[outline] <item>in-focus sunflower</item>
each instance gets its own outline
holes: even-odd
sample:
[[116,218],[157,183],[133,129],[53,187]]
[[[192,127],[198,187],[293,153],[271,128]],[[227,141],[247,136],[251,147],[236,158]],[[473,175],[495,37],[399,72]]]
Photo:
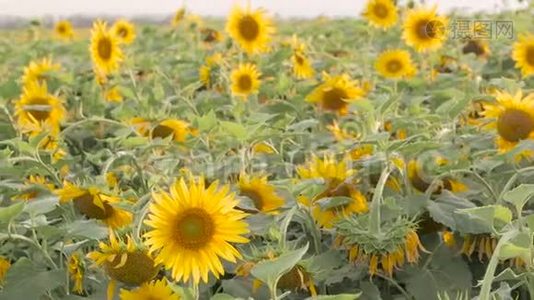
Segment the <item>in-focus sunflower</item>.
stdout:
[[335,112],[341,115],[344,115],[348,113],[348,107],[350,103],[363,97],[364,93],[363,89],[357,85],[357,83],[351,80],[348,74],[333,76],[323,73],[323,83],[314,89],[306,98],[307,101],[318,104],[322,109]]
[[397,49],[387,50],[381,53],[377,59],[375,64],[375,68],[379,74],[387,78],[398,79],[411,77],[416,74],[416,69],[413,63],[409,52],[405,50]]
[[60,69],[60,65],[52,62],[51,58],[44,58],[39,61],[31,61],[28,66],[24,68],[24,73],[22,79],[23,85],[26,86],[30,85],[30,83],[35,82],[42,84],[46,83],[49,73],[61,70]]
[[530,34],[521,35],[518,41],[514,43],[513,48],[512,57],[516,64],[516,68],[520,68],[523,76],[525,77],[534,74],[534,34]]
[[280,207],[284,204],[284,200],[275,192],[275,187],[268,183],[267,176],[260,177],[248,176],[242,173],[239,178],[239,185],[240,195],[250,198],[253,202],[256,209],[265,213],[276,213]]
[[403,33],[402,37],[408,46],[409,45],[419,52],[428,51],[433,51],[439,49],[447,38],[447,30],[446,30],[448,22],[447,18],[436,14],[436,7],[429,9],[413,9],[408,11],[406,19],[403,25]]
[[106,23],[102,21],[95,21],[91,33],[91,42],[90,49],[93,63],[96,69],[103,74],[108,74],[118,70],[120,62],[123,60],[123,52],[119,45],[120,41],[118,37],[113,34],[107,27]]
[[268,18],[263,10],[259,9],[252,11],[249,8],[245,9],[235,5],[228,19],[226,26],[226,30],[232,39],[238,43],[248,54],[260,53],[268,50],[268,45],[271,40],[271,36],[274,32],[274,28],[271,23],[271,20]]
[[242,236],[249,232],[247,223],[243,220],[247,214],[233,208],[238,204],[233,194],[229,194],[229,186],[218,187],[217,181],[206,188],[203,177],[196,181],[190,177],[188,184],[182,177],[170,187],[170,193],[165,192],[153,193],[154,200],[149,207],[149,216],[145,223],[152,228],[145,234],[151,253],[156,253],[156,262],[164,264],[171,272],[174,280],[186,282],[191,279],[196,285],[201,281],[207,282],[210,271],[217,278],[225,272],[220,258],[234,263],[242,254],[230,243],[247,243],[248,239]]
[[139,285],[143,283],[148,282],[154,278],[157,274],[159,269],[153,258],[148,252],[146,248],[140,243],[136,243],[132,237],[126,236],[126,242],[116,237],[112,230],[110,232],[109,243],[100,242],[98,251],[90,252],[87,256],[95,262],[99,266],[103,267],[110,278],[129,285]]
[[248,63],[246,64],[240,64],[237,68],[232,71],[231,76],[231,90],[234,95],[243,97],[245,100],[249,95],[258,93],[261,82],[260,77],[261,73],[254,64]]
[[74,36],[74,32],[73,27],[70,21],[66,20],[61,20],[57,22],[56,22],[54,26],[54,32],[57,37],[62,40],[67,41],[72,40]]
[[74,252],[69,258],[68,265],[68,269],[69,275],[71,280],[74,284],[72,288],[73,291],[78,294],[83,294],[84,289],[83,288],[83,281],[85,266],[82,256],[78,252]]
[[130,290],[121,289],[120,296],[120,300],[178,300],[181,298],[170,288],[166,279],[162,279],[160,280],[143,283],[140,287]]
[[15,114],[19,128],[24,132],[40,132],[44,130],[49,130],[51,134],[55,134],[59,132],[59,128],[61,121],[63,121],[65,117],[65,109],[61,101],[56,97],[48,93],[47,84],[40,84],[34,81],[25,86],[22,94],[15,104]]
[[5,277],[11,265],[10,261],[5,258],[6,257],[0,256],[0,284],[3,284]]
[[462,53],[465,54],[473,53],[474,54],[478,57],[483,58],[488,58],[491,53],[489,46],[489,44],[487,41],[479,40],[475,40],[471,39],[466,42],[462,49]]
[[493,120],[486,127],[491,128],[495,128],[498,134],[496,142],[498,147],[501,152],[506,152],[514,148],[520,141],[534,138],[534,93],[524,97],[520,90],[514,96],[505,92],[496,92],[496,103],[490,104],[486,104],[482,113],[485,118]]
[[118,37],[121,42],[125,44],[130,44],[135,40],[136,36],[135,28],[134,24],[124,19],[120,19],[115,22],[111,28],[111,32],[117,37]]
[[185,142],[186,138],[190,135],[195,135],[196,131],[190,127],[190,124],[185,121],[177,119],[166,119],[159,122],[150,130],[150,138],[153,139],[159,138],[164,139],[169,137],[173,140],[177,142]]
[[100,220],[112,228],[119,228],[129,224],[132,220],[132,213],[114,206],[116,204],[121,200],[117,197],[107,195],[103,193],[96,187],[92,187],[86,188],[77,186],[69,182],[64,182],[63,188],[55,190],[55,193],[59,196],[61,204],[72,200],[77,210],[88,218],[96,219]]
[[397,9],[393,1],[389,0],[368,0],[363,16],[368,20],[370,24],[378,28],[386,29],[392,27],[397,23],[398,17]]
[[171,24],[173,27],[177,27],[184,19],[186,14],[186,10],[184,6],[176,11],[171,20]]

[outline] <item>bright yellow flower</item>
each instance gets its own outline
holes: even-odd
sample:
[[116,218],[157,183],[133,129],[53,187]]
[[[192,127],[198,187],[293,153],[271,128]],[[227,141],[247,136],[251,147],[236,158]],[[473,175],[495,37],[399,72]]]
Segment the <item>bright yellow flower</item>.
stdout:
[[117,36],[122,43],[126,44],[130,44],[134,41],[136,37],[135,26],[134,24],[128,21],[123,19],[120,19],[115,22],[111,28],[111,32],[116,36]]
[[220,53],[216,53],[210,56],[209,56],[205,59],[205,63],[199,68],[199,79],[203,84],[205,87],[209,88],[213,85],[212,78],[213,77],[212,73],[216,66],[217,67],[222,61],[222,54]]
[[520,68],[523,76],[526,77],[534,74],[534,34],[529,33],[520,36],[518,41],[513,44],[513,48],[512,57],[516,64],[516,68]]
[[413,63],[409,52],[405,50],[397,49],[387,50],[381,53],[377,59],[375,64],[375,68],[379,74],[387,78],[397,79],[406,78],[412,77],[416,72],[416,68]]
[[49,73],[61,70],[60,69],[60,65],[52,62],[51,58],[44,58],[39,61],[31,61],[28,66],[24,68],[24,72],[22,80],[24,86],[29,86],[32,82],[37,82],[40,84],[45,84],[48,77]]
[[109,88],[105,89],[104,94],[104,99],[108,102],[115,103],[119,103],[123,101],[123,97],[118,86],[116,86]]
[[347,179],[354,173],[354,170],[350,169],[348,165],[346,160],[344,160],[337,162],[333,155],[324,155],[323,159],[318,158],[317,156],[313,155],[310,161],[309,161],[304,165],[298,166],[296,170],[299,176],[304,179],[314,179],[321,178],[333,186],[336,186]]
[[165,119],[165,120],[158,122],[156,126],[151,129],[150,134],[150,138],[154,139],[159,138],[164,139],[169,137],[173,137],[171,139],[177,142],[185,142],[187,137],[190,135],[195,135],[196,131],[190,127],[190,124],[185,121],[177,119]]
[[272,145],[266,142],[258,142],[252,147],[252,151],[255,153],[259,153],[270,154],[277,152],[276,151]]
[[11,265],[10,261],[5,258],[6,257],[0,256],[0,284],[3,284],[6,275]]
[[123,52],[119,45],[120,43],[119,37],[116,36],[112,31],[108,30],[106,22],[101,21],[95,21],[91,33],[91,43],[90,48],[92,59],[95,69],[96,69],[103,74],[109,74],[119,69],[119,66],[123,59]]
[[307,56],[302,52],[300,51],[294,51],[292,56],[291,58],[293,66],[293,73],[297,79],[304,79],[311,78],[314,74],[315,72],[311,63]]
[[351,80],[348,74],[333,76],[323,73],[323,83],[314,89],[306,98],[307,101],[318,104],[322,109],[335,112],[341,115],[344,115],[348,113],[348,107],[351,102],[358,100],[365,94],[363,89],[357,85],[357,83]]
[[258,93],[259,88],[261,83],[260,77],[261,73],[254,64],[249,63],[245,64],[240,64],[237,68],[232,71],[231,76],[231,90],[233,95],[240,96],[245,100],[249,95]]
[[277,213],[278,209],[284,204],[284,199],[279,196],[276,192],[274,187],[268,183],[267,176],[259,177],[253,177],[242,174],[239,178],[239,185],[240,195],[250,198],[253,202],[256,209],[262,212],[267,213]]
[[185,19],[186,10],[184,6],[176,11],[171,21],[171,25],[174,27],[176,27]]
[[398,17],[397,9],[394,2],[390,0],[368,0],[363,16],[368,20],[370,24],[378,28],[386,29],[392,27],[397,23]]
[[67,20],[62,20],[57,22],[54,26],[54,32],[59,39],[66,41],[72,40],[75,34],[71,22]]
[[140,287],[129,291],[121,288],[120,296],[120,300],[179,300],[180,298],[169,286],[166,279],[162,279],[160,280],[143,283]]
[[75,283],[72,289],[75,293],[79,294],[83,294],[83,280],[85,265],[83,261],[83,257],[77,252],[75,252],[69,257],[68,266],[68,270],[71,280]]
[[333,228],[333,227],[337,221],[352,214],[359,214],[368,212],[368,206],[366,197],[357,189],[352,185],[347,183],[343,183],[329,192],[326,196],[331,197],[346,197],[351,198],[350,202],[339,206],[323,209],[320,204],[321,199],[313,200],[312,215],[319,225],[326,228]]
[[192,178],[187,182],[182,177],[170,187],[170,193],[162,191],[153,194],[154,201],[150,204],[148,220],[144,222],[152,228],[145,234],[151,253],[156,253],[156,262],[164,264],[166,268],[171,270],[171,275],[175,280],[186,282],[191,279],[193,283],[198,284],[200,280],[207,282],[210,271],[217,279],[225,272],[220,258],[234,263],[242,254],[230,243],[247,243],[248,239],[242,236],[249,232],[247,223],[243,221],[246,214],[234,208],[238,203],[233,194],[229,194],[229,186],[219,187],[217,181],[205,188],[204,177],[196,181]]
[[432,51],[439,49],[447,38],[447,30],[448,22],[447,18],[436,14],[436,7],[429,9],[413,9],[408,11],[403,27],[403,33],[402,37],[408,46],[409,45],[419,52]]
[[229,17],[226,26],[226,30],[232,39],[244,50],[249,54],[259,53],[267,51],[274,29],[269,18],[268,18],[263,10],[259,9],[252,11],[248,8],[243,10],[240,6],[235,6],[232,11]]

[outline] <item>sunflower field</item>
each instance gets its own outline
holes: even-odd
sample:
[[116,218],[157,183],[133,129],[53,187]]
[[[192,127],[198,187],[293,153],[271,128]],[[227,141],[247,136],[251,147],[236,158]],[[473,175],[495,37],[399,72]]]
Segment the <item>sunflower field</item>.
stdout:
[[363,13],[352,18],[295,20],[276,19],[273,14],[253,5],[235,6],[226,19],[202,18],[181,8],[163,26],[122,19],[95,19],[91,28],[75,27],[67,18],[47,27],[35,21],[22,28],[0,30],[0,299],[26,300],[53,299],[163,300],[192,299],[424,299],[534,299],[534,92],[534,6],[492,14],[439,13],[436,6],[383,0],[368,0]]

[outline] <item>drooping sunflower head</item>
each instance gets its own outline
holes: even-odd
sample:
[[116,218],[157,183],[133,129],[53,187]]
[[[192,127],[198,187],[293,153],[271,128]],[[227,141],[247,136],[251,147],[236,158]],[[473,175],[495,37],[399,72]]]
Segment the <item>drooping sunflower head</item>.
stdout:
[[176,11],[171,20],[171,24],[173,27],[177,27],[180,23],[181,24],[184,19],[186,14],[186,10],[184,6]]
[[293,73],[296,78],[300,79],[304,79],[311,78],[315,73],[315,71],[309,59],[305,54],[304,52],[300,51],[294,51],[292,56],[291,59],[293,66]]
[[420,192],[425,193],[428,189],[432,187],[432,192],[438,194],[444,189],[450,191],[454,193],[459,193],[464,192],[468,189],[466,185],[460,181],[454,178],[450,177],[442,178],[433,183],[433,179],[425,173],[423,167],[422,163],[418,160],[409,160],[407,167],[408,178],[413,188]]
[[312,216],[321,227],[329,228],[333,228],[337,221],[353,214],[360,214],[368,212],[368,206],[366,197],[351,183],[342,183],[334,188],[329,189],[326,193],[318,196],[312,202]]
[[326,181],[330,186],[336,186],[354,174],[354,170],[350,168],[349,163],[346,159],[344,159],[338,162],[334,156],[325,154],[322,159],[314,155],[311,158],[306,164],[296,167],[297,174],[303,179],[318,179],[320,178]]
[[113,25],[111,29],[111,31],[119,40],[120,41],[125,44],[130,44],[135,40],[136,36],[135,28],[134,24],[124,19],[118,19]]
[[33,81],[24,87],[22,94],[15,104],[15,115],[17,118],[17,123],[21,131],[33,133],[47,130],[54,134],[59,132],[60,123],[64,120],[66,112],[62,102],[55,96],[48,93],[47,85]]
[[58,189],[54,192],[59,196],[61,204],[72,201],[78,212],[91,219],[96,219],[101,221],[108,225],[111,228],[119,228],[124,226],[130,224],[133,218],[131,213],[123,209],[116,207],[115,205],[120,202],[120,198],[103,193],[98,187],[86,187],[78,186],[72,183],[65,181],[62,189]]
[[44,176],[38,175],[31,175],[25,180],[24,185],[25,187],[21,194],[20,194],[15,198],[24,200],[29,201],[33,200],[45,193],[51,192],[54,188],[54,184],[50,183]]
[[157,274],[159,269],[153,258],[141,243],[136,243],[132,237],[127,236],[125,241],[116,237],[112,230],[110,230],[109,243],[100,242],[98,251],[90,252],[87,256],[95,262],[99,266],[104,268],[109,277],[115,280],[131,285],[139,285],[147,282],[153,279]]
[[304,265],[297,264],[287,272],[281,276],[278,282],[277,287],[284,290],[291,290],[295,291],[304,290],[309,292],[312,297],[317,296],[317,293],[314,281],[312,272],[308,271]]
[[368,20],[370,24],[378,28],[386,29],[392,27],[397,23],[398,17],[397,9],[393,1],[389,0],[368,0],[363,16]]
[[176,181],[170,188],[170,193],[162,191],[153,194],[154,201],[150,204],[148,220],[144,222],[151,228],[145,235],[151,253],[156,253],[156,262],[163,264],[166,268],[171,270],[172,277],[176,280],[185,282],[191,279],[197,284],[201,281],[207,282],[210,271],[217,278],[224,273],[221,258],[234,263],[242,256],[232,243],[247,243],[248,239],[243,236],[249,232],[247,224],[244,220],[246,214],[234,208],[238,203],[233,194],[229,194],[229,186],[219,187],[217,182],[212,183],[206,188],[204,178],[197,180],[191,177],[187,182],[182,178]]
[[84,289],[83,288],[83,280],[85,269],[85,264],[83,258],[79,252],[75,252],[69,257],[68,264],[68,269],[69,275],[71,280],[74,284],[72,288],[73,291],[78,294],[83,294]]
[[335,241],[336,245],[346,249],[348,252],[349,261],[358,264],[363,264],[368,266],[368,272],[370,277],[382,271],[385,276],[392,277],[394,270],[401,268],[406,262],[411,264],[415,263],[419,260],[420,250],[425,251],[416,232],[417,225],[410,221],[402,218],[397,219],[387,223],[383,223],[381,227],[381,234],[377,235],[369,231],[369,218],[366,216],[354,216],[340,220],[336,225],[338,235]]
[[243,97],[245,99],[250,95],[258,92],[261,82],[260,77],[261,73],[254,64],[249,63],[245,64],[241,64],[235,69],[231,73],[231,88],[232,94]]
[[501,152],[506,152],[514,148],[520,141],[534,138],[534,94],[523,97],[522,91],[518,91],[514,96],[506,92],[496,92],[496,103],[485,105],[485,109],[483,113],[484,117],[491,120],[487,127],[496,129],[497,133],[497,145]]
[[226,30],[232,39],[244,50],[249,54],[259,53],[267,51],[274,29],[269,18],[268,18],[263,10],[259,9],[253,11],[248,8],[244,9],[239,6],[235,6],[229,16],[226,25]]
[[120,300],[178,300],[180,299],[179,295],[175,293],[168,283],[166,279],[163,279],[150,282],[145,282],[140,286],[136,288],[131,290],[121,289],[120,296]]
[[379,73],[381,75],[387,78],[398,79],[412,77],[416,72],[416,68],[413,63],[409,52],[405,50],[397,49],[387,50],[380,54],[375,64],[375,68]]
[[57,22],[56,22],[54,26],[54,32],[57,37],[62,40],[66,41],[71,40],[74,36],[74,32],[73,27],[71,22],[67,20],[61,20]]
[[106,22],[101,21],[95,21],[91,33],[91,43],[90,48],[92,59],[95,69],[104,74],[108,74],[118,70],[120,63],[123,59],[123,53],[120,47],[120,42],[119,37],[115,35],[112,31],[108,30]]
[[323,83],[314,89],[306,98],[307,101],[318,104],[322,109],[335,112],[341,115],[348,114],[348,107],[350,103],[363,97],[365,93],[363,89],[357,85],[357,83],[351,80],[348,74],[333,76],[323,73]]
[[534,34],[526,34],[520,36],[519,39],[513,46],[512,58],[516,63],[516,68],[520,68],[521,72],[524,77],[534,74]]
[[402,36],[407,45],[412,47],[419,52],[432,51],[439,49],[447,38],[447,30],[446,30],[448,22],[447,18],[442,16],[437,15],[435,7],[431,9],[413,9],[408,12],[406,19],[403,25],[403,34]]
[[196,131],[190,127],[190,124],[185,121],[177,119],[166,119],[159,122],[151,129],[150,134],[150,139],[155,139],[159,138],[162,139],[170,138],[177,142],[185,142],[187,137],[190,135],[195,135]]
[[282,207],[285,201],[277,194],[274,186],[268,183],[267,176],[249,176],[245,174],[241,174],[239,178],[239,190],[241,196],[245,196],[251,199],[256,209],[265,213],[277,213],[278,209]]
[[489,234],[469,234],[465,236],[464,235],[461,253],[465,255],[470,259],[473,253],[478,253],[478,258],[481,262],[485,257],[488,261],[490,259],[497,245],[497,239]]
[[60,70],[60,65],[52,62],[52,58],[44,58],[39,61],[31,61],[28,66],[24,67],[24,72],[22,80],[24,86],[29,86],[33,82],[37,82],[40,84],[44,84],[47,80],[50,73],[55,72]]
[[462,54],[467,54],[472,53],[478,57],[483,58],[488,58],[491,52],[489,47],[489,43],[486,41],[469,39],[465,44],[462,49]]

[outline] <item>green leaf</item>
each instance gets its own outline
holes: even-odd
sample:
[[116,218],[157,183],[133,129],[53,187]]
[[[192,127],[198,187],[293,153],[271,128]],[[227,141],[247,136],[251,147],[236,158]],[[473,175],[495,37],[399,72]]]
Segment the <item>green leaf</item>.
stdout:
[[0,208],[0,223],[6,224],[10,222],[16,217],[23,211],[25,205],[25,201],[21,201],[9,206]]
[[234,122],[224,121],[220,121],[221,125],[225,131],[226,131],[235,137],[239,140],[243,141],[244,140],[248,137],[247,132],[248,132],[246,128],[242,125]]
[[533,243],[531,234],[524,232],[520,232],[509,241],[503,244],[499,252],[499,258],[503,260],[519,257],[526,261],[531,261],[531,246]]
[[6,277],[4,288],[0,294],[2,299],[41,299],[40,297],[47,292],[65,283],[65,270],[62,269],[49,271],[43,270],[34,265],[35,264],[28,259],[23,257],[18,260],[9,270]]
[[33,216],[34,216],[47,213],[54,210],[57,207],[58,203],[58,198],[55,196],[51,196],[47,197],[44,197],[32,200],[32,201],[28,203],[24,209],[24,212],[28,213]]
[[458,231],[465,233],[473,233],[475,234],[492,232],[494,227],[502,227],[509,223],[512,219],[512,212],[507,208],[500,205],[489,205],[473,208],[456,210],[454,217]]
[[454,217],[455,210],[460,209],[473,208],[476,206],[465,198],[461,198],[445,190],[436,200],[428,202],[427,209],[432,219],[441,224],[445,225],[453,230],[457,230],[457,226]]
[[301,259],[308,250],[309,244],[306,244],[305,246],[299,249],[287,252],[276,258],[271,260],[265,260],[258,263],[251,269],[251,274],[269,286],[274,286],[282,275],[286,273],[292,269]]
[[514,205],[518,213],[522,212],[523,207],[529,200],[534,194],[534,184],[522,184],[512,190],[508,191],[503,195],[503,199],[508,202]]
[[314,297],[309,297],[305,299],[309,300],[354,300],[359,299],[362,294],[362,292],[360,292],[356,294],[347,294],[327,295],[318,295]]
[[213,110],[210,110],[208,113],[200,117],[196,117],[196,125],[199,130],[203,132],[209,131],[210,130],[217,125],[217,118]]
[[77,220],[69,225],[67,236],[76,237],[80,237],[98,240],[106,237],[108,233],[106,227],[100,225],[94,220]]
[[318,203],[320,207],[323,211],[348,204],[353,201],[352,198],[343,196],[340,196],[336,197],[326,197],[321,199]]

